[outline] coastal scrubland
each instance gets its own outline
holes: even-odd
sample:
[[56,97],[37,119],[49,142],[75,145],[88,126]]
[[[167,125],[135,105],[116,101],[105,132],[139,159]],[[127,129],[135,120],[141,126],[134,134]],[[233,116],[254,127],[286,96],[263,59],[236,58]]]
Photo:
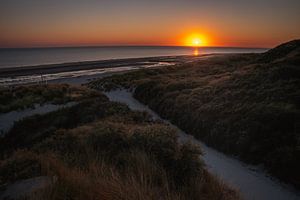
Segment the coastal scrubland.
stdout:
[[206,56],[198,61],[161,68],[141,70],[120,75],[116,75],[91,82],[88,86],[100,90],[111,90],[121,88],[125,88],[133,91],[134,97],[154,110],[164,118],[169,120],[188,133],[203,141],[209,145],[227,154],[235,156],[248,163],[262,165],[268,172],[277,177],[300,188],[300,112],[299,108],[300,98],[300,40],[295,40],[281,45],[262,54],[235,54]]
[[68,102],[75,101],[85,98],[85,96],[89,96],[88,92],[89,92],[80,87],[72,86],[65,84],[58,85],[56,84],[45,85],[43,84],[40,85],[17,86],[13,88],[9,87],[0,87],[0,113],[4,113],[15,110],[21,110],[27,108],[34,108],[35,104],[40,104],[40,105],[48,103],[55,104],[64,104]]
[[[178,143],[176,131],[162,122],[153,120],[147,113],[132,111],[125,105],[118,103],[111,102],[100,92],[83,87],[75,89],[65,85],[56,85],[54,86],[29,86],[11,89],[10,94],[20,92],[20,96],[25,99],[30,98],[30,104],[52,101],[57,98],[61,99],[70,98],[77,104],[43,115],[35,115],[16,122],[12,129],[0,139],[0,193],[14,183],[36,177],[49,177],[51,180],[49,184],[20,198],[21,199],[129,199],[209,199],[233,199],[239,199],[237,192],[224,184],[215,177],[208,173],[201,158],[201,151],[198,146]],[[9,102],[14,102],[14,95],[6,95],[4,98]],[[70,90],[81,95],[78,96],[67,95],[66,90]],[[64,95],[57,95],[53,90],[58,91],[64,91]],[[54,95],[43,95],[50,93]]]

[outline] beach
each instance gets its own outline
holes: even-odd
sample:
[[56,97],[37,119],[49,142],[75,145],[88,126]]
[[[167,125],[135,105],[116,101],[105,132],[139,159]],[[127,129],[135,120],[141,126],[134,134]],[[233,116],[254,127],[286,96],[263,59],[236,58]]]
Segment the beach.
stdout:
[[66,83],[81,84],[89,80],[106,76],[118,73],[122,73],[133,70],[157,67],[174,65],[192,62],[212,56],[216,55],[218,54],[207,54],[209,55],[189,56],[173,56],[151,57],[139,58],[121,59],[117,59],[96,61],[76,62],[56,64],[31,66],[0,68],[0,86],[9,86],[26,84],[51,82],[54,83]]

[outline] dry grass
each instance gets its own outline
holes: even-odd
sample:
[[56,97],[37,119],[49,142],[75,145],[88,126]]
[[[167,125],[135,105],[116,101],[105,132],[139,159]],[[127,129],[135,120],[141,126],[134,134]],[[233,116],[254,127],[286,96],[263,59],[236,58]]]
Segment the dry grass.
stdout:
[[107,98],[100,93],[94,93],[94,91],[87,90],[86,92],[93,95],[86,97],[77,104],[71,107],[43,115],[37,115],[23,120],[17,123],[4,139],[0,141],[2,150],[1,154],[3,158],[0,162],[0,185],[8,185],[17,181],[34,177],[43,176],[51,177],[53,183],[45,188],[35,192],[25,199],[41,199],[52,200],[57,199],[92,200],[96,199],[131,200],[175,200],[179,199],[186,200],[200,199],[207,200],[240,199],[237,193],[206,172],[201,157],[201,152],[198,147],[188,144],[179,145],[175,131],[167,125],[161,122],[154,121],[145,113],[130,111],[125,105],[109,102]]
[[[179,147],[175,140],[173,145],[171,131],[162,124],[150,126],[133,125],[128,129],[122,129],[125,124],[114,122],[109,123],[103,122],[97,122],[67,131],[60,130],[53,136],[31,150],[18,151],[8,159],[1,162],[0,167],[0,178],[7,176],[6,183],[34,176],[45,176],[52,177],[53,183],[48,187],[33,194],[26,199],[43,199],[47,200],[62,199],[81,199],[90,200],[94,199],[133,200],[154,200],[158,199],[169,200],[181,199],[186,200],[197,199],[210,200],[225,199],[223,200],[239,199],[237,193],[212,176],[204,170],[197,154],[193,155],[190,146]],[[187,178],[183,182],[176,180],[176,176],[182,174]],[[198,166],[202,168],[191,173]],[[119,140],[118,145],[111,145]],[[183,166],[187,170],[181,171]],[[168,164],[170,161],[174,166]],[[161,133],[156,133],[164,129]],[[93,144],[90,143],[92,138]]]
[[[159,199],[166,200],[188,200],[192,199],[207,200],[216,200],[220,199],[231,200],[235,200],[239,198],[236,192],[206,172],[200,177],[196,178],[184,188],[176,192],[170,189],[170,184],[165,171],[147,158],[147,156],[141,154],[133,155],[136,162],[133,162],[131,168],[121,173],[112,166],[104,162],[90,163],[86,169],[71,168],[52,155],[42,154],[44,155],[33,155],[38,158],[42,168],[42,174],[53,178],[53,183],[46,188],[36,192],[27,198],[32,200],[41,199],[49,200],[60,199],[77,199],[92,200],[96,199],[107,200],[155,200]],[[18,152],[19,156],[32,156],[32,152]],[[159,178],[161,182],[158,187],[155,179]]]

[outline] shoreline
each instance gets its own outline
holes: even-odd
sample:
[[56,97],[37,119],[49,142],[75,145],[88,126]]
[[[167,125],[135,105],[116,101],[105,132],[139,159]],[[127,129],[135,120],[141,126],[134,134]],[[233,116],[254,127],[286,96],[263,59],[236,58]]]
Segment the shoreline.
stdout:
[[196,56],[188,55],[152,57],[137,58],[121,59],[117,59],[94,61],[78,62],[55,64],[22,67],[4,68],[0,69],[0,86],[8,87],[20,85],[48,83],[59,83],[72,82],[71,84],[79,85],[85,83],[86,81],[111,75],[118,73],[122,73],[134,70],[174,65],[192,62],[216,56],[235,55],[233,54],[205,54]]
[[0,78],[16,77],[20,76],[24,76],[38,74],[48,74],[64,72],[68,72],[84,70],[101,69],[116,67],[137,66],[142,66],[146,64],[152,63],[167,62],[173,62],[177,63],[184,62],[184,60],[190,60],[194,58],[197,58],[209,55],[215,55],[213,54],[206,54],[202,55],[196,56],[189,55],[167,56],[149,57],[137,58],[115,59],[88,61],[72,62],[52,64],[47,64],[28,66],[10,67],[0,68]]

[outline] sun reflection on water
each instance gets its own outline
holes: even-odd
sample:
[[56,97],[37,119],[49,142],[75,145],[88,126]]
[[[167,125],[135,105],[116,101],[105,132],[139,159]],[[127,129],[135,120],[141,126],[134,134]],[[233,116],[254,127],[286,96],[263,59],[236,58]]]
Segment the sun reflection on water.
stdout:
[[195,48],[193,54],[194,56],[198,56],[199,55],[199,51],[198,48]]

